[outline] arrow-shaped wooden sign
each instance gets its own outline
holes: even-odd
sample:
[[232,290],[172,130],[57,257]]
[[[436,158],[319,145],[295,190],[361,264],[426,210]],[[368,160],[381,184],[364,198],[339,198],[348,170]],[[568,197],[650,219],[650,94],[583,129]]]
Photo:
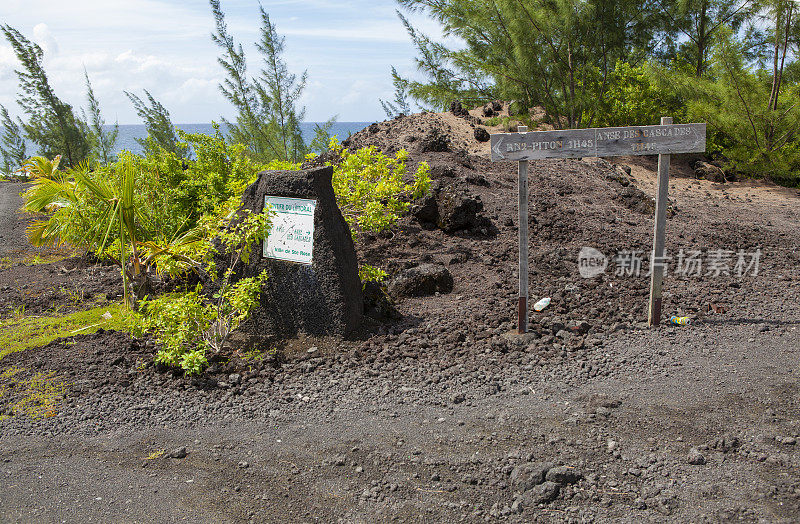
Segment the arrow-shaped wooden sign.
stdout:
[[560,130],[522,133],[501,133],[491,135],[491,161],[508,161],[531,160],[550,158],[571,158],[640,155],[673,154],[677,153],[704,152],[706,145],[706,124],[702,123],[684,124]]

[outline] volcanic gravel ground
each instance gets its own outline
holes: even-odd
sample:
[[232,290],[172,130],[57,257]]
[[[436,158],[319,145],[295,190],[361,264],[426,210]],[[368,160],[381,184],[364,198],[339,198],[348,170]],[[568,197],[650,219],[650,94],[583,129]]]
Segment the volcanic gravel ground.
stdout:
[[[523,338],[512,333],[516,310],[516,167],[454,152],[412,152],[412,162],[429,161],[439,190],[461,190],[483,202],[482,218],[468,229],[449,234],[408,217],[391,233],[359,237],[359,258],[395,273],[424,262],[447,265],[456,282],[452,293],[396,300],[401,320],[370,324],[357,340],[301,339],[275,342],[274,351],[216,362],[202,379],[188,379],[153,366],[154,343],[111,331],[75,337],[4,358],[0,366],[18,366],[23,377],[50,370],[69,388],[54,417],[34,420],[17,415],[0,423],[0,520],[15,522],[73,520],[268,522],[500,522],[796,522],[800,517],[800,404],[798,394],[800,338],[798,192],[757,183],[717,184],[680,177],[672,180],[667,250],[762,250],[758,275],[685,277],[670,274],[665,281],[664,314],[688,314],[694,321],[688,326],[645,327],[649,277],[616,276],[613,259],[605,274],[590,280],[579,277],[576,254],[585,245],[612,256],[619,250],[650,251],[654,174],[637,163],[630,173],[606,161],[544,161],[531,164],[531,298],[552,297],[549,308],[531,315],[531,334]],[[406,132],[402,118],[354,135],[354,142],[364,145],[366,136]]]

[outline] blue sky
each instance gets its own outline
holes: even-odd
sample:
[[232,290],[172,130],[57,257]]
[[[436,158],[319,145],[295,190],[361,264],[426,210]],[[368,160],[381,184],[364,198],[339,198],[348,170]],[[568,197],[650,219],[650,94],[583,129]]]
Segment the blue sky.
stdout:
[[[129,124],[140,123],[122,90],[140,93],[146,88],[169,109],[175,123],[199,123],[232,116],[232,110],[217,90],[224,73],[216,61],[219,52],[209,38],[214,26],[208,3],[202,0],[1,0],[0,22],[13,26],[45,49],[45,68],[58,95],[76,107],[86,107],[82,73],[85,65],[107,121]],[[293,73],[308,71],[308,83],[302,102],[307,108],[306,121],[319,121],[338,114],[340,121],[369,121],[385,119],[378,98],[391,99],[393,94],[389,66],[394,65],[403,75],[414,74],[414,49],[395,12],[397,5],[391,0],[263,0],[263,6],[286,39],[285,59]],[[245,45],[251,73],[256,73],[260,66],[254,45],[259,31],[258,2],[254,0],[221,0],[231,34]],[[19,113],[14,99],[18,85],[13,71],[18,63],[6,41],[0,41],[0,101],[15,115]],[[411,17],[416,27],[436,38],[441,36],[435,23],[418,16]]]

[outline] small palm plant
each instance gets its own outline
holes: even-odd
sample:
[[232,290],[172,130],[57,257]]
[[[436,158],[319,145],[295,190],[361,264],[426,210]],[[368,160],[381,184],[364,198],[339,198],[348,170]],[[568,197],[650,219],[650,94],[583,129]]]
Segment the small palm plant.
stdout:
[[35,222],[28,229],[29,240],[35,245],[59,244],[68,243],[87,247],[102,257],[111,259],[121,267],[124,301],[127,307],[136,309],[138,300],[149,290],[151,271],[157,260],[168,257],[174,259],[170,267],[184,269],[200,265],[182,253],[188,245],[202,241],[202,235],[193,229],[169,240],[154,239],[155,235],[142,225],[149,222],[145,203],[136,203],[135,190],[138,169],[133,161],[122,160],[115,164],[115,176],[102,176],[110,174],[102,171],[93,173],[85,163],[64,172],[58,170],[58,158],[52,162],[37,156],[28,162],[28,171],[33,178],[33,185],[25,194],[24,210],[31,212],[48,212],[53,214],[47,219]]

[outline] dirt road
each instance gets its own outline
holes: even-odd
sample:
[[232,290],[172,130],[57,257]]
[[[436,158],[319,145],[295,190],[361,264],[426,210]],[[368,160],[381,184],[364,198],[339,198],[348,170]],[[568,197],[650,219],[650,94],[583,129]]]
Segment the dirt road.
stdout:
[[20,228],[21,216],[18,211],[23,203],[22,199],[18,194],[25,189],[25,184],[19,183],[0,183],[0,256],[7,256],[27,248],[28,243],[25,237],[19,234],[24,232],[24,228]]
[[[649,249],[653,215],[636,210],[647,202],[630,187],[653,188],[653,171],[634,165],[630,180],[613,166],[589,161],[540,162],[531,167],[531,293],[553,298],[550,308],[531,318],[534,335],[524,340],[511,335],[516,286],[515,166],[432,152],[412,157],[451,168],[434,170],[434,179],[481,197],[484,217],[497,229],[493,234],[483,220],[471,230],[450,234],[406,220],[394,234],[359,241],[360,258],[395,272],[414,262],[446,264],[455,281],[453,293],[398,301],[403,320],[383,324],[357,341],[298,339],[281,348],[279,357],[215,365],[203,380],[192,380],[152,367],[153,344],[115,332],[73,337],[4,358],[0,372],[16,366],[23,377],[50,370],[70,387],[53,416],[35,420],[19,415],[0,421],[0,520],[7,522],[106,521],[135,522],[797,522],[800,518],[800,298],[798,200],[797,192],[753,183],[725,186],[683,178],[673,180],[668,247],[675,254],[681,248],[762,250],[761,271],[753,277],[668,275],[664,311],[693,316],[690,326],[644,327],[648,277],[607,274],[591,280],[578,275],[577,252],[587,244],[609,255],[623,249]],[[97,267],[62,270],[56,262],[39,268],[41,292],[67,279],[80,282],[100,279]],[[33,273],[16,267],[0,272],[0,284],[13,290],[32,280]],[[368,136],[402,136],[379,127]],[[726,311],[706,314],[709,303]],[[10,407],[0,395],[0,415]],[[14,301],[34,300],[21,292]]]

